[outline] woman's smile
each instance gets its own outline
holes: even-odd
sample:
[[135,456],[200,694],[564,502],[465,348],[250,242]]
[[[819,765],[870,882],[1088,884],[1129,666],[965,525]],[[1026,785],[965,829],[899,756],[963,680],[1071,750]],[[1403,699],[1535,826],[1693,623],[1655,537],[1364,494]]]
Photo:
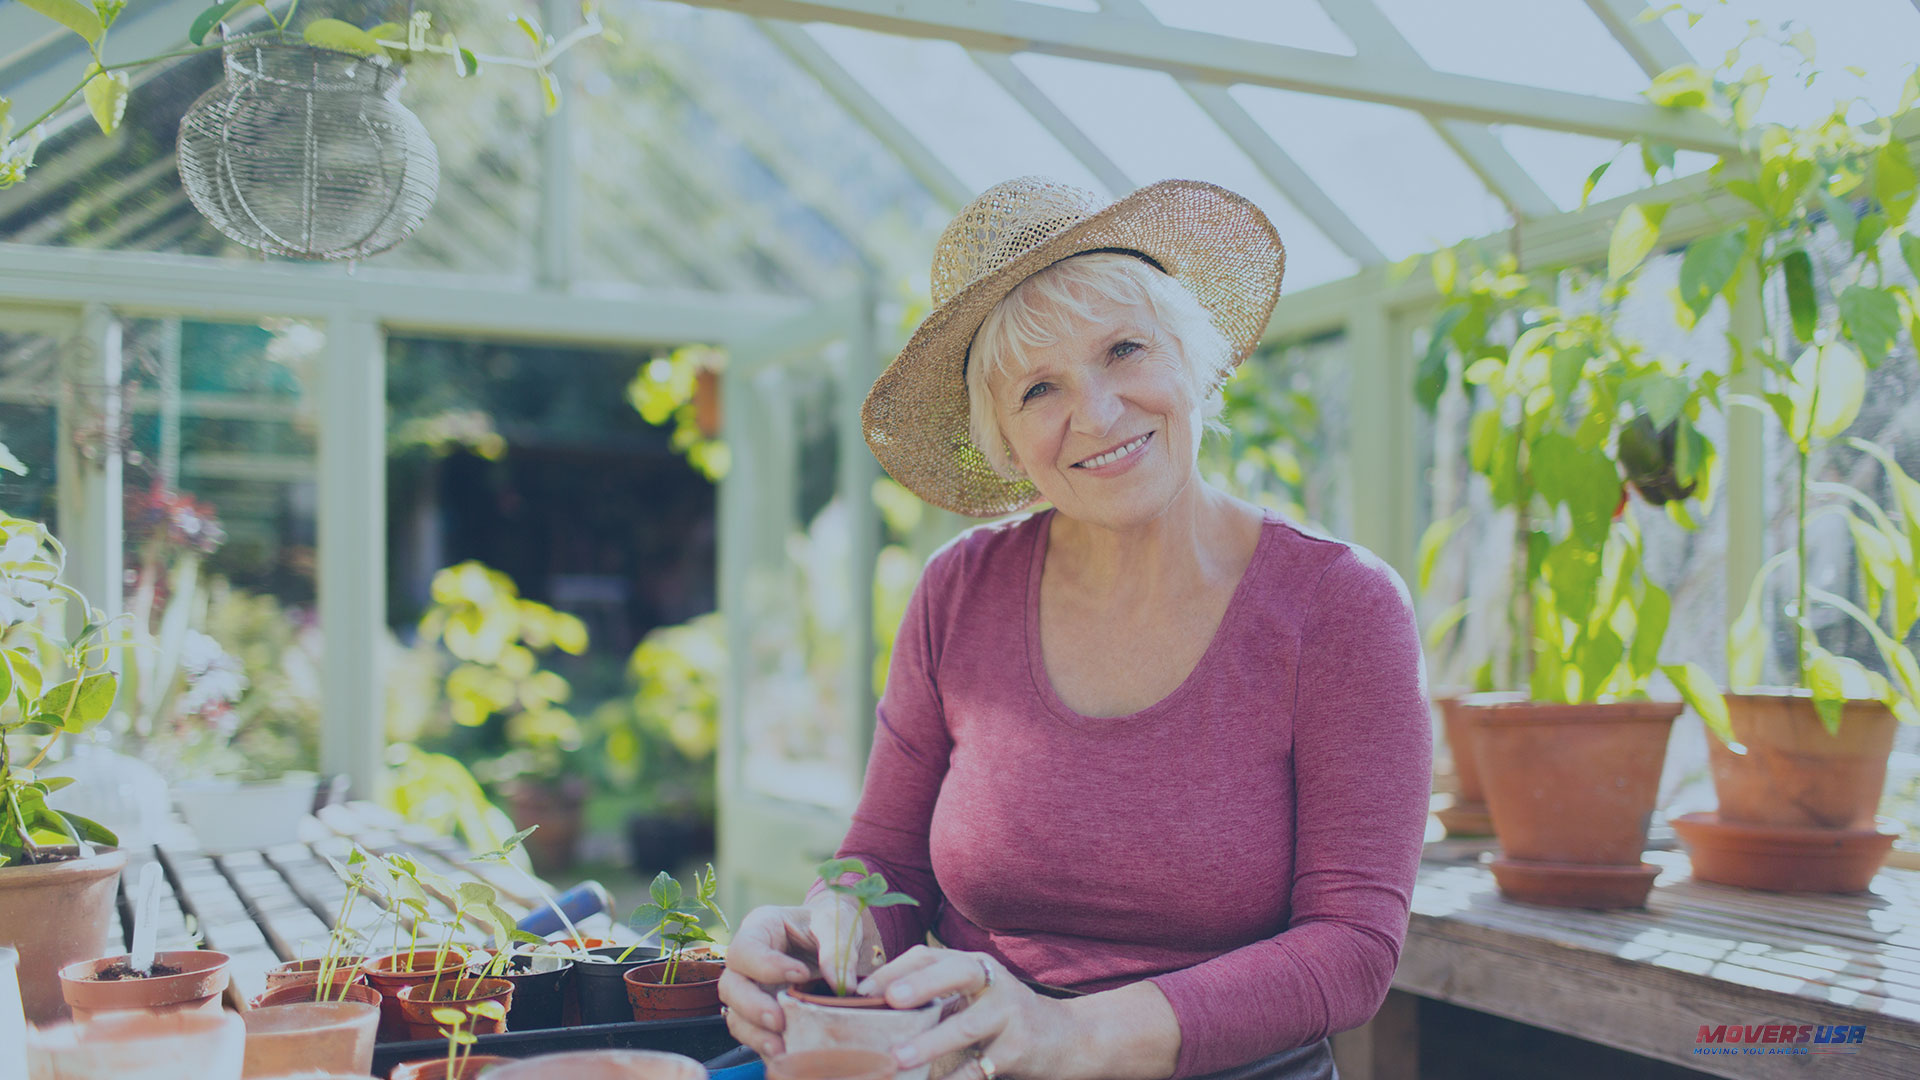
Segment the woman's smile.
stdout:
[[1148,432],[1120,446],[1069,466],[1097,476],[1113,476],[1129,470],[1141,457],[1153,434]]

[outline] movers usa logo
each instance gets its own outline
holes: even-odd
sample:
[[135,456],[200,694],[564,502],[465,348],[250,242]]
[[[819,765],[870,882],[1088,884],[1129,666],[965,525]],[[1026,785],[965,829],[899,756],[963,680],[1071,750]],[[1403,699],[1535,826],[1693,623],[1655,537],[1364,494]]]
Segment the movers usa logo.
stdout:
[[1765,1023],[1748,1025],[1700,1025],[1696,1039],[1695,1055],[1803,1055],[1833,1053],[1857,1053],[1864,1042],[1867,1029],[1862,1025],[1824,1025]]

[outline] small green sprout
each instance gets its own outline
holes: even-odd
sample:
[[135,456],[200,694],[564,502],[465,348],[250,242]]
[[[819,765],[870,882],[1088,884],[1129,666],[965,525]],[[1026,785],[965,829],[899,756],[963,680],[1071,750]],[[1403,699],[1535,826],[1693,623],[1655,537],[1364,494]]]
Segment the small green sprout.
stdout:
[[[825,884],[827,891],[851,898],[856,906],[854,926],[857,930],[867,909],[909,904],[918,906],[918,901],[909,895],[890,891],[884,875],[869,872],[863,861],[857,858],[839,858],[820,863],[815,872]],[[836,971],[853,976],[852,951],[855,932],[842,935]],[[837,996],[847,996],[850,987],[837,985],[830,976],[827,980]],[[861,875],[851,883],[842,883],[840,879],[849,874]]]
[[[701,924],[700,908],[710,912],[730,932],[730,924],[716,902],[717,878],[713,866],[709,863],[704,873],[695,873],[695,893],[689,900],[682,886],[666,871],[659,872],[650,886],[650,901],[635,908],[628,925],[644,936],[659,930],[663,942],[671,944],[662,983],[673,984],[684,953],[697,942],[714,942],[714,938]],[[624,951],[617,960],[624,961],[637,945]]]

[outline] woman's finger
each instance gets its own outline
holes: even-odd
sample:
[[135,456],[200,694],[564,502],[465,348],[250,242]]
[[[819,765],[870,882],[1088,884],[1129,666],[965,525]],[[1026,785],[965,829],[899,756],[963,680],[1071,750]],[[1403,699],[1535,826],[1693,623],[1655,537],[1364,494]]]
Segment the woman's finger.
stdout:
[[[884,995],[890,1004],[897,1008],[915,1007],[945,995],[954,994],[974,997],[986,988],[990,980],[988,973],[995,962],[983,954],[956,950],[933,950],[934,960],[915,971],[895,978],[877,992]],[[996,971],[995,978],[1002,974]]]
[[951,950],[930,948],[924,945],[916,945],[873,972],[860,982],[856,990],[863,995],[885,997],[900,981],[940,963]]
[[740,1015],[768,1032],[781,1032],[784,1026],[784,1018],[776,999],[761,985],[736,970],[727,969],[720,976],[718,989],[720,997],[730,1016]]
[[729,1032],[738,1042],[751,1048],[766,1059],[784,1052],[784,1042],[779,1034],[769,1031],[748,1019],[749,1013],[727,1006],[724,1010],[724,1018]]
[[779,984],[804,981],[811,977],[811,970],[793,954],[809,955],[816,945],[815,936],[808,924],[808,914],[805,908],[762,907],[753,910],[742,921],[727,951],[726,966],[753,981],[765,984]]
[[913,1068],[933,1060],[939,1056],[973,1046],[989,1047],[1005,1028],[1009,1019],[1008,1003],[988,996],[938,1024],[931,1030],[895,1048],[894,1055],[901,1068]]

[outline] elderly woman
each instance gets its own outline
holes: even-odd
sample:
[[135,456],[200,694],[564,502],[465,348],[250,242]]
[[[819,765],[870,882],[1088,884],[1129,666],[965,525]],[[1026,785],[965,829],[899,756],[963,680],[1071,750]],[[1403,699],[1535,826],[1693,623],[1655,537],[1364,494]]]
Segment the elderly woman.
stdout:
[[[1039,179],[998,184],[965,210],[943,235],[932,276],[937,306],[871,391],[864,414],[870,445],[892,476],[934,504],[982,517],[1044,503],[1050,508],[969,530],[930,559],[896,638],[861,801],[839,853],[861,859],[919,902],[854,914],[849,901],[817,885],[803,906],[754,910],[736,934],[720,987],[733,1034],[763,1054],[781,1052],[783,1022],[771,990],[821,975],[904,1008],[957,994],[966,1006],[893,1051],[903,1068],[969,1049],[958,1078],[1333,1077],[1328,1035],[1365,1023],[1383,1003],[1405,933],[1429,793],[1431,735],[1415,621],[1396,574],[1364,549],[1312,533],[1206,484],[1196,467],[1201,436],[1221,410],[1220,384],[1256,345],[1277,299],[1285,252],[1269,221],[1245,199],[1208,184],[1168,180],[1101,208],[1087,194]],[[871,973],[834,970],[843,955],[888,958]]]

